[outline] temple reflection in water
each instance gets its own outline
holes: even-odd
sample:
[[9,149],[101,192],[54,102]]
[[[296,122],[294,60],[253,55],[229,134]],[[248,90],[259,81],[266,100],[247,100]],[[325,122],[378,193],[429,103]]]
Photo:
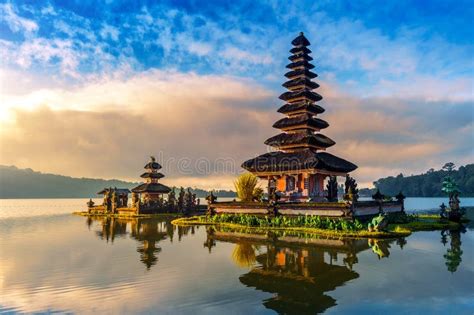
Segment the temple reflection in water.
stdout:
[[[238,279],[244,286],[273,295],[262,301],[263,306],[282,314],[311,314],[323,312],[337,304],[335,299],[328,293],[360,277],[353,267],[359,262],[358,253],[370,252],[380,259],[388,259],[391,246],[396,246],[402,249],[408,243],[405,238],[385,240],[377,239],[330,239],[307,235],[289,234],[285,232],[256,233],[245,230],[221,229],[213,227],[206,227],[204,246],[211,254],[218,243],[228,243],[235,244],[229,258],[240,268],[246,270]],[[161,248],[158,243],[168,240],[172,243],[176,236],[179,242],[184,236],[195,233],[199,226],[173,226],[170,218],[152,219],[97,217],[87,217],[87,224],[90,230],[95,222],[97,226],[96,235],[101,239],[111,243],[121,238],[128,238],[136,241],[140,260],[148,270],[157,263]],[[441,241],[447,248],[444,257],[448,272],[455,272],[462,260],[462,256],[460,231],[443,231],[441,235]]]
[[[240,267],[249,267],[250,271],[239,277],[240,282],[246,286],[261,291],[273,294],[273,296],[263,301],[263,305],[267,308],[282,314],[309,314],[320,313],[331,307],[336,305],[336,300],[327,293],[346,283],[359,277],[358,273],[352,270],[353,265],[358,263],[357,253],[371,249],[379,258],[388,257],[390,244],[397,240],[337,239],[313,239],[284,236],[239,233],[227,231],[219,231],[213,228],[207,228],[207,239],[204,245],[210,249],[220,242],[236,243],[231,259]],[[399,244],[405,244],[399,240]]]
[[100,223],[100,230],[96,231],[96,235],[100,238],[108,242],[113,242],[118,237],[124,237],[128,236],[138,242],[137,251],[140,256],[140,261],[149,269],[157,263],[158,259],[158,255],[161,251],[161,247],[157,244],[165,240],[173,241],[176,231],[179,242],[184,235],[193,234],[198,227],[191,226],[187,227],[177,227],[172,225],[169,218],[152,219],[128,218],[120,218],[97,216],[97,217],[87,217],[87,224],[90,228],[94,222]]

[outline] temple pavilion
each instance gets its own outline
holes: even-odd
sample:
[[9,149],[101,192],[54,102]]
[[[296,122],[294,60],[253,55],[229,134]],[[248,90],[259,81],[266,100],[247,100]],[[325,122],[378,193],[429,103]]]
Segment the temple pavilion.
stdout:
[[156,161],[156,159],[152,156],[150,161],[144,167],[146,171],[139,177],[143,178],[146,182],[132,189],[132,193],[140,195],[138,196],[132,196],[133,201],[140,200],[145,203],[151,203],[158,202],[162,199],[164,194],[168,194],[171,190],[170,188],[158,182],[164,175],[158,171],[163,167]]
[[328,122],[318,117],[326,110],[316,103],[324,98],[314,91],[320,85],[312,80],[318,75],[311,71],[314,67],[311,56],[310,43],[302,32],[291,42],[293,47],[290,51],[289,63],[286,67],[291,70],[284,75],[289,80],[282,85],[288,90],[278,97],[286,103],[277,110],[286,116],[274,123],[273,127],[282,131],[281,133],[266,140],[265,144],[274,147],[276,151],[266,153],[242,163],[242,167],[262,179],[268,180],[269,194],[275,191],[280,193],[282,201],[323,201],[325,197],[324,190],[324,179],[329,176],[345,176],[356,169],[356,165],[329,153],[325,150],[335,145],[334,141],[320,132],[329,126]]

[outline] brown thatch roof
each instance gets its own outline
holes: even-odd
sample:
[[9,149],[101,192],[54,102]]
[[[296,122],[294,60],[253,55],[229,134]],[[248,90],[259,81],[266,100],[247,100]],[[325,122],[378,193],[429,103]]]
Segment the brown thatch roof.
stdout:
[[279,129],[285,129],[289,127],[303,126],[307,127],[311,127],[319,129],[323,129],[328,127],[329,125],[327,122],[321,119],[313,117],[307,114],[303,114],[295,116],[283,118],[274,123],[273,127]]
[[164,177],[165,176],[161,173],[156,173],[146,172],[140,175],[141,178],[150,178],[159,179]]
[[126,188],[104,188],[104,189],[96,193],[100,195],[104,194],[110,190],[113,191],[115,190],[117,194],[126,194],[130,193],[130,190]]
[[310,80],[310,79],[303,77],[299,78],[298,78],[290,80],[281,85],[284,87],[289,88],[296,86],[303,85],[307,87],[309,89],[315,89],[319,87],[319,84]]
[[304,35],[302,31],[296,38],[292,40],[291,44],[294,46],[309,46],[310,44],[310,43],[306,37]]
[[289,60],[292,61],[302,58],[307,61],[311,61],[314,59],[306,53],[302,52],[303,53],[295,54],[294,54],[288,57]]
[[285,77],[290,78],[301,76],[305,76],[309,78],[313,78],[317,77],[317,74],[306,69],[299,69],[297,70],[293,70],[286,73],[285,72]]
[[151,193],[168,193],[172,190],[170,188],[162,184],[158,183],[144,183],[132,189],[132,192],[138,193],[142,193],[146,192]]
[[264,144],[276,147],[280,147],[300,145],[308,145],[317,147],[322,148],[327,148],[334,145],[335,143],[333,140],[322,134],[308,134],[305,132],[299,132],[295,133],[282,133],[272,137],[266,140]]
[[317,93],[307,89],[302,90],[285,92],[278,97],[282,100],[287,101],[298,98],[304,98],[315,102],[319,101],[323,99],[323,97]]
[[242,167],[250,172],[256,173],[267,172],[275,172],[294,171],[311,169],[314,170],[323,170],[343,173],[347,173],[355,170],[357,166],[350,162],[326,152],[317,152],[311,149],[306,149],[296,152],[282,152],[280,151],[263,154],[253,159],[248,160],[243,163]]
[[147,169],[160,169],[163,167],[160,164],[155,161],[151,161],[145,165],[144,168]]
[[286,64],[286,68],[293,69],[304,66],[307,69],[313,69],[315,66],[310,63],[309,62],[305,60],[301,60],[301,61],[294,62],[287,65]]
[[281,113],[285,114],[298,111],[304,110],[310,113],[319,114],[323,113],[326,110],[320,106],[316,104],[312,104],[307,102],[299,102],[297,103],[289,103],[285,104],[278,109],[278,112]]
[[290,53],[292,53],[296,55],[297,54],[305,53],[306,54],[312,53],[312,51],[306,47],[305,46],[301,46],[299,47],[295,47],[290,50]]

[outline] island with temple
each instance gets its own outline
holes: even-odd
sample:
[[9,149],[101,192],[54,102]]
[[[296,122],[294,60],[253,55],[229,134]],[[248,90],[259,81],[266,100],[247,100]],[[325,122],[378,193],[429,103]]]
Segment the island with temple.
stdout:
[[[320,117],[326,110],[317,103],[324,98],[315,91],[320,85],[312,80],[318,76],[313,70],[310,43],[302,32],[292,42],[290,62],[286,67],[290,70],[284,75],[288,80],[282,86],[288,90],[278,97],[285,102],[278,110],[284,117],[272,124],[280,133],[266,140],[265,144],[274,148],[274,150],[245,161],[241,167],[267,183],[268,200],[271,204],[270,210],[267,204],[230,202],[213,202],[210,206],[212,213],[235,213],[262,214],[274,212],[283,215],[312,215],[348,218],[372,216],[382,212],[389,213],[404,212],[403,195],[399,195],[396,200],[386,200],[382,194],[375,194],[373,200],[359,201],[356,181],[348,174],[357,169],[356,165],[326,151],[337,143],[321,132],[329,127],[329,123]],[[337,176],[345,179],[345,193],[339,201]]]
[[[79,214],[93,216],[148,216],[173,213],[183,217],[175,219],[172,223],[178,225],[214,225],[231,229],[240,229],[238,233],[258,230],[262,232],[281,230],[290,233],[316,234],[320,235],[376,238],[406,236],[413,231],[454,228],[459,227],[464,211],[459,205],[459,190],[452,178],[446,178],[443,184],[443,191],[449,195],[449,208],[442,204],[440,215],[422,216],[405,213],[404,196],[401,192],[394,196],[387,196],[378,191],[368,200],[360,200],[356,181],[350,174],[358,168],[354,163],[328,152],[336,145],[335,141],[321,132],[329,127],[329,123],[322,118],[325,110],[319,103],[324,97],[314,91],[320,87],[313,79],[317,78],[312,60],[309,40],[301,32],[291,43],[289,70],[285,75],[288,80],[281,85],[288,90],[278,97],[284,102],[277,111],[285,116],[272,125],[280,132],[264,141],[272,150],[243,162],[242,167],[246,171],[234,182],[238,198],[231,201],[218,201],[212,192],[207,197],[207,206],[201,205],[195,195],[189,190],[180,189],[177,197],[175,190],[159,182],[164,176],[160,171],[162,167],[154,157],[144,166],[145,171],[141,176],[144,182],[130,190],[116,187],[104,188],[99,194],[103,195],[103,203],[96,206],[91,199],[88,204],[88,211]],[[344,185],[338,184],[338,178],[343,178]],[[259,185],[260,181],[266,186],[266,192]],[[131,201],[127,198],[131,192]]]
[[[144,166],[145,172],[139,176],[145,181],[131,190],[123,188],[105,188],[96,194],[103,195],[103,204],[97,205],[91,200],[87,203],[88,211],[83,214],[95,215],[143,216],[166,213],[180,213],[195,212],[206,208],[200,207],[199,200],[190,190],[186,191],[182,188],[179,192],[179,196],[176,198],[175,189],[158,182],[165,176],[159,170],[163,167],[156,161],[155,157],[151,156],[150,161]],[[131,192],[131,203],[128,197]]]

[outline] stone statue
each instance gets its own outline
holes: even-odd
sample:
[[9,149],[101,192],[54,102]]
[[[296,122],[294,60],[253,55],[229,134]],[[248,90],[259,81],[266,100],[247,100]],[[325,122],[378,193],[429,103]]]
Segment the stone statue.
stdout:
[[385,197],[380,191],[378,188],[376,193],[372,195],[372,199],[378,201],[383,201],[383,200]]
[[212,205],[217,199],[217,197],[213,194],[212,190],[209,195],[206,197],[207,203],[208,201],[207,210],[207,214],[209,215],[213,215],[215,214],[214,207],[213,209]]
[[193,200],[192,195],[193,195],[190,190],[190,188],[189,187],[185,193],[185,207],[184,205],[185,212],[189,212],[193,210],[194,208]]
[[327,196],[327,200],[330,202],[336,202],[338,198],[337,197],[337,191],[338,189],[337,180],[336,176],[330,176],[330,177],[326,186],[328,192]]
[[109,188],[106,193],[105,208],[106,212],[109,212],[111,210],[112,206],[112,192],[111,188]]
[[185,204],[185,191],[183,187],[180,187],[180,189],[178,197],[178,202],[177,207],[178,205],[178,211],[180,212],[184,212]]
[[401,191],[395,196],[395,197],[398,202],[401,203],[401,211],[404,212],[405,210],[404,205],[404,201],[406,198]]
[[[355,202],[357,202],[359,197],[357,185],[356,180],[348,175],[347,174],[345,182],[345,186],[344,190],[345,194],[344,198],[345,200],[349,200]],[[351,191],[351,196],[349,196],[349,194]]]
[[128,206],[128,194],[126,193],[124,193],[123,200],[123,206],[126,207]]
[[193,208],[196,208],[197,204],[197,197],[195,193],[192,193],[191,199],[192,201]]
[[107,202],[108,198],[108,194],[109,194],[107,190],[104,191],[103,202],[103,207],[104,205],[107,209],[108,200]]
[[212,190],[209,195],[206,198],[206,199],[208,202],[208,204],[210,204],[214,203],[217,199],[217,197],[213,194]]
[[354,199],[354,196],[352,187],[349,187],[348,191],[347,192],[344,196],[344,200],[345,200],[350,203],[353,203]]
[[176,200],[175,187],[173,187],[168,195],[168,206],[170,210],[170,211],[174,212],[176,209]]
[[114,212],[115,212],[115,210],[117,206],[117,197],[116,190],[113,190],[112,194],[111,203],[111,211]]
[[93,208],[95,203],[94,204],[94,200],[93,202],[91,198],[90,199],[87,203],[89,213],[90,212],[92,208]]
[[276,179],[272,177],[269,179],[268,186],[268,195],[270,201],[274,196],[275,198],[276,192]]
[[139,202],[138,197],[138,193],[134,192],[132,192],[131,198],[132,198],[131,200],[132,206],[137,206],[135,205]]
[[384,231],[387,227],[389,222],[388,221],[388,217],[384,214],[379,214],[378,216],[374,217],[370,223],[368,225],[368,230],[371,232],[375,231],[379,232],[380,231]]
[[446,219],[448,219],[448,213],[446,205],[445,206],[444,201],[440,206],[440,217]]

